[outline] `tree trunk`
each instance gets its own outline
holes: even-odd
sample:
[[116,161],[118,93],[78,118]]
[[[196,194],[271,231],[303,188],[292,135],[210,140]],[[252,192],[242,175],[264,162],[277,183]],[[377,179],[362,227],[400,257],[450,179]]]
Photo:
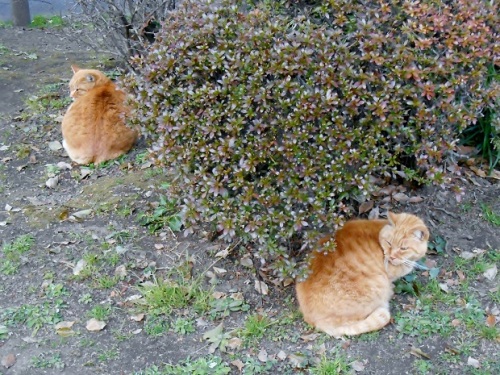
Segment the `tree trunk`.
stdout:
[[31,22],[29,4],[28,0],[11,0],[13,20],[15,26],[28,26]]

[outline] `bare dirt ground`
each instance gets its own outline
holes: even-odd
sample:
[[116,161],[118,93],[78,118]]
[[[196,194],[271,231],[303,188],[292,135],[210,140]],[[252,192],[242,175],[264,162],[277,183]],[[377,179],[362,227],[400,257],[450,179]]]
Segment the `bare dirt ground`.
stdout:
[[[393,322],[379,332],[339,341],[313,331],[301,321],[292,286],[274,285],[271,277],[262,271],[261,275],[270,288],[266,296],[255,290],[256,272],[246,251],[208,240],[201,230],[196,237],[185,238],[165,227],[153,233],[138,222],[142,213],[150,214],[161,205],[160,195],[169,197],[165,185],[175,180],[175,175],[155,168],[145,158],[146,144],[143,140],[126,156],[104,166],[75,167],[55,141],[61,141],[60,119],[68,104],[66,84],[71,75],[70,63],[104,69],[103,62],[83,46],[66,39],[62,30],[0,28],[0,375],[69,374],[309,374],[500,374],[499,339],[500,294],[496,272],[500,261],[500,185],[496,178],[482,178],[466,168],[456,182],[467,191],[459,203],[451,191],[435,187],[403,192],[409,196],[424,198],[420,203],[405,203],[400,199],[391,199],[392,210],[414,212],[427,222],[432,232],[432,249],[426,261],[431,271],[420,271],[397,284],[398,293],[392,302]],[[187,302],[169,309],[169,293],[178,291]],[[164,286],[154,297],[145,291],[152,287]],[[93,328],[87,324],[93,318],[106,325]],[[374,201],[377,207],[383,196]]]

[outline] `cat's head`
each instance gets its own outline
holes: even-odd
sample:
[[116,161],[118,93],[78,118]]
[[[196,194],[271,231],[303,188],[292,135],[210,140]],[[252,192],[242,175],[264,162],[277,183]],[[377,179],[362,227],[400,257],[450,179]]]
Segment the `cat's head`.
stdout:
[[401,276],[411,271],[415,266],[415,262],[422,258],[425,254],[427,249],[427,242],[429,238],[429,231],[424,222],[415,215],[403,213],[397,214],[388,212],[388,224],[382,228],[379,234],[379,240],[384,252],[386,262],[388,266],[400,268]]
[[71,65],[72,70],[74,74],[72,78],[69,83],[70,91],[70,95],[74,100],[84,95],[88,91],[95,87],[108,83],[110,81],[101,71],[93,69],[81,69],[75,65]]

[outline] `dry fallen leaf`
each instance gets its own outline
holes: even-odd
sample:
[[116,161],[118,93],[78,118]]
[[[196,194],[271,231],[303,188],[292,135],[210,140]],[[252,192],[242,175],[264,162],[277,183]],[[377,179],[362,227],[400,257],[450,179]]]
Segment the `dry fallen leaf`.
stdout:
[[478,176],[483,178],[487,177],[487,173],[484,171],[474,166],[470,166],[469,168]]
[[98,319],[93,318],[89,320],[86,325],[86,329],[93,332],[100,331],[105,328],[106,324],[105,322],[97,320]]
[[305,341],[303,342],[308,342],[316,340],[317,338],[320,334],[318,333],[310,333],[312,334],[302,335],[300,338]]
[[228,341],[228,346],[229,348],[234,350],[240,348],[242,344],[242,340],[240,338],[234,337]]
[[78,211],[70,215],[78,219],[83,219],[87,217],[92,213],[92,209],[88,209],[84,210]]
[[57,323],[55,326],[56,332],[59,336],[64,337],[68,337],[73,336],[77,333],[71,329],[75,322],[76,321],[62,321],[64,322]]
[[240,360],[238,359],[233,361],[232,360],[231,364],[238,368],[239,371],[241,372],[244,366],[244,363]]
[[59,162],[58,161],[57,166],[60,170],[71,170],[72,168],[71,164],[64,162]]
[[226,271],[228,270],[222,269],[224,268],[213,267],[213,269],[215,272],[215,273],[220,275],[228,272]]
[[81,168],[80,173],[80,178],[83,179],[92,174],[92,170],[88,168]]
[[246,267],[251,268],[253,267],[253,263],[252,259],[248,256],[247,256],[240,258],[240,264]]
[[277,354],[277,358],[281,360],[281,361],[285,360],[287,356],[285,352],[282,350],[280,350]]
[[139,314],[130,316],[130,319],[136,322],[139,322],[143,320],[145,316],[144,312]]
[[412,196],[414,197],[410,197],[408,201],[410,203],[419,203],[423,201],[424,199],[423,197],[419,196]]
[[411,354],[418,357],[422,357],[427,359],[431,359],[429,355],[425,353],[420,349],[412,346],[410,351],[410,355]]
[[258,358],[261,362],[267,362],[268,358],[268,354],[266,350],[263,348],[259,351]]
[[268,287],[266,283],[262,281],[260,281],[256,279],[255,282],[255,290],[260,293],[264,295],[268,295]]
[[467,364],[467,365],[471,366],[475,368],[480,368],[480,362],[477,360],[471,357],[468,357]]
[[74,326],[75,321],[63,321],[61,322],[60,322],[55,325],[55,329],[57,330],[62,329],[67,329],[72,328],[73,324]]
[[9,353],[2,358],[1,362],[2,366],[3,366],[8,369],[9,368],[13,366],[16,362],[16,358],[15,354],[11,353]]
[[461,324],[461,320],[457,319],[453,319],[451,322],[451,325],[455,327],[459,326]]
[[489,314],[486,319],[486,324],[488,327],[492,327],[495,326],[496,322],[496,317],[494,315],[490,314]]
[[212,296],[216,299],[220,299],[226,296],[226,293],[217,291],[216,291],[212,293]]
[[117,276],[121,278],[123,278],[127,276],[127,272],[126,267],[125,265],[121,265],[117,267],[116,268],[114,273],[116,277]]
[[495,278],[497,274],[498,270],[496,265],[493,265],[493,266],[487,269],[483,274],[484,277],[491,281],[493,281]]
[[80,259],[77,263],[73,269],[73,275],[77,276],[78,275],[80,274],[82,270],[86,267],[87,263],[86,260],[82,259]]
[[398,202],[400,202],[404,203],[408,201],[409,199],[409,198],[406,194],[402,193],[397,193],[393,195],[392,198]]
[[352,362],[351,365],[352,369],[353,369],[357,372],[361,372],[365,370],[365,367],[363,362],[357,360],[357,361]]
[[150,168],[153,164],[152,162],[148,161],[144,163],[140,166],[141,169],[145,169]]
[[226,249],[224,249],[220,251],[215,254],[215,257],[225,258],[229,255],[229,251],[227,247]]
[[446,293],[450,292],[449,291],[449,289],[448,284],[444,283],[439,283],[439,285],[440,289]]
[[62,144],[58,141],[51,141],[53,142],[49,142],[48,147],[49,145],[49,149],[53,151],[57,151],[63,148]]
[[46,182],[45,180],[45,186],[46,186],[50,189],[54,189],[57,185],[59,182],[59,176],[49,178]]
[[359,208],[359,213],[360,215],[369,211],[373,208],[374,204],[374,202],[370,200],[362,203]]
[[495,169],[496,170],[491,171],[491,174],[487,177],[492,178],[493,178],[497,180],[500,180],[500,171]]

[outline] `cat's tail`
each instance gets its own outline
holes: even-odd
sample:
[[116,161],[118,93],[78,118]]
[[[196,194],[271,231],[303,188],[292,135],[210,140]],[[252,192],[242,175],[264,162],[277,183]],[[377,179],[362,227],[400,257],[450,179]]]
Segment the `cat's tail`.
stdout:
[[376,309],[363,320],[351,322],[347,322],[339,326],[330,325],[327,319],[316,323],[316,327],[321,330],[334,337],[338,338],[345,335],[352,336],[381,329],[390,322],[390,312],[388,306],[383,306]]

